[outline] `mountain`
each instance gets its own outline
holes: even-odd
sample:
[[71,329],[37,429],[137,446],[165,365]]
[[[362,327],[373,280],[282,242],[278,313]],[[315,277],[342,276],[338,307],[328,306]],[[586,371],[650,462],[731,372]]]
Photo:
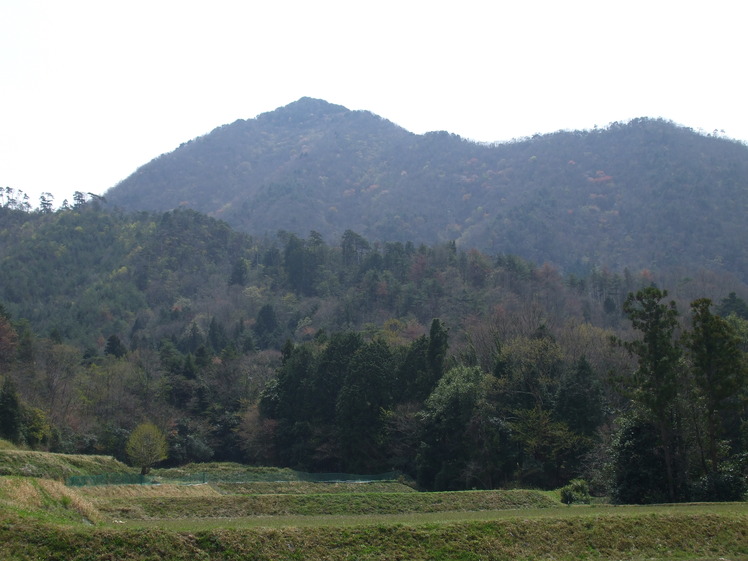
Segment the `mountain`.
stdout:
[[306,98],[258,117],[222,126],[144,165],[105,195],[112,204],[128,210],[159,210],[188,207],[222,219],[241,231],[256,235],[274,235],[279,229],[305,236],[312,230],[334,241],[350,229],[370,240],[434,243],[454,240],[458,246],[500,254],[515,254],[538,263],[550,262],[569,272],[584,272],[596,267],[637,269],[679,267],[733,272],[748,279],[748,253],[744,224],[748,201],[748,146],[727,139],[703,135],[665,120],[644,118],[589,131],[565,131],[499,144],[478,144],[445,132],[416,135],[366,111],[354,111],[319,100]]

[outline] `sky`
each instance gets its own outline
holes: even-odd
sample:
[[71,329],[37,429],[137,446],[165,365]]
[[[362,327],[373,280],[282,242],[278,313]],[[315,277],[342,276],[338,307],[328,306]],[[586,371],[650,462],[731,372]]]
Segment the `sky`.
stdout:
[[56,207],[76,191],[102,194],[148,161],[222,125],[274,110],[305,96],[373,112],[414,133],[445,130],[476,141],[495,142],[564,130],[590,129],[639,117],[660,117],[697,130],[748,141],[745,15],[748,11],[739,0],[681,1],[435,0],[320,0],[208,1],[176,0],[0,0],[0,186],[25,191],[35,207],[41,192],[53,193]]

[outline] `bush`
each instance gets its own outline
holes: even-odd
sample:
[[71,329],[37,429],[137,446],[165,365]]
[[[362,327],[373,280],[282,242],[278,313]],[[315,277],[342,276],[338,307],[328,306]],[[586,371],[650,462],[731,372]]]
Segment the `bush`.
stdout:
[[694,501],[704,502],[711,501],[721,502],[738,501],[742,501],[748,489],[745,477],[736,470],[725,468],[722,471],[705,475],[692,485],[691,494]]
[[574,504],[590,504],[591,500],[589,485],[585,480],[579,479],[575,479],[559,490],[562,502],[567,505]]

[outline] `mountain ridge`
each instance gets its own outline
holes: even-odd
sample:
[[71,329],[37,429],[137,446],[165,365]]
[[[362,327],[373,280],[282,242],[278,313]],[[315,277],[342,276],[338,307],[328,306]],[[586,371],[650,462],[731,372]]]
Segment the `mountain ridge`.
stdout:
[[330,239],[337,239],[349,229],[373,241],[450,242],[494,253],[512,253],[540,263],[548,261],[570,272],[599,266],[616,269],[673,266],[688,256],[686,265],[730,271],[748,277],[748,254],[741,248],[742,217],[748,208],[748,148],[741,143],[698,133],[665,120],[643,118],[588,131],[563,131],[505,143],[477,143],[443,131],[417,135],[367,111],[354,111],[318,99],[303,98],[286,106],[220,127],[146,164],[106,194],[111,203],[129,210],[164,210],[184,206],[223,219],[237,229],[255,235],[273,235],[282,229],[302,236],[313,230]]

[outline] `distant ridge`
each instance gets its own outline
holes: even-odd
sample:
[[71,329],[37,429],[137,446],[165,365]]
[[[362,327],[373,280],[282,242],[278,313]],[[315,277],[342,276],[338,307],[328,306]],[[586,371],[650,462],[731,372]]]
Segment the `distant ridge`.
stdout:
[[549,261],[571,272],[601,266],[613,268],[700,267],[731,271],[748,278],[748,254],[744,224],[748,203],[748,148],[737,142],[701,134],[661,119],[642,118],[590,131],[559,132],[496,145],[478,144],[442,131],[417,136],[368,111],[355,111],[317,99],[305,98],[252,119],[226,124],[151,161],[106,193],[107,200],[121,208],[135,210],[163,210],[184,206],[223,219],[237,229],[256,235],[270,235],[282,229],[304,236],[313,230],[334,241],[348,228],[373,241],[407,241],[430,243],[453,240],[459,245],[496,253],[514,253],[539,263]]

